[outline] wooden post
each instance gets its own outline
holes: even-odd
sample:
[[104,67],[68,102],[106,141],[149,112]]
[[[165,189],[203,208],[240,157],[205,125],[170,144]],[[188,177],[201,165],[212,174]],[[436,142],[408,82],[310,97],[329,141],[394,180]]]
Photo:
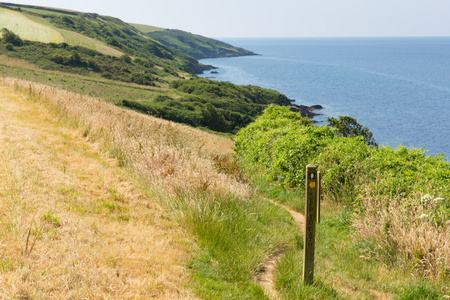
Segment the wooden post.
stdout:
[[317,223],[320,223],[320,215],[321,209],[320,211],[321,199],[321,187],[322,189],[321,180],[321,174],[318,170],[317,173],[317,181],[318,185],[317,196],[317,212],[316,219]]
[[303,279],[305,284],[312,284],[314,275],[314,261],[315,239],[315,226],[317,214],[318,185],[318,180],[317,167],[313,165],[308,165],[306,168],[306,188],[305,221],[304,244],[304,256],[303,275]]

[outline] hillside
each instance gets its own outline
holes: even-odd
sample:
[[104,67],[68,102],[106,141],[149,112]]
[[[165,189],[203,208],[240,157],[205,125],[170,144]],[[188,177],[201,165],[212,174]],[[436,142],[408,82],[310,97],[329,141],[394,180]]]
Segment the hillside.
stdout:
[[242,48],[236,47],[224,42],[179,30],[168,29],[162,30],[155,30],[149,29],[152,31],[145,32],[147,36],[151,37],[165,45],[171,47],[178,49],[189,55],[198,59],[208,58],[227,57],[238,56],[257,55],[253,52]]
[[[245,87],[197,79],[194,73],[201,71],[204,67],[193,57],[183,52],[189,52],[193,49],[206,49],[202,45],[207,44],[211,47],[224,47],[236,54],[248,54],[249,52],[220,42],[179,31],[162,30],[151,26],[136,26],[146,31],[165,32],[160,38],[176,33],[178,37],[190,42],[184,46],[182,51],[171,46],[167,46],[148,36],[134,27],[116,18],[59,9],[2,3],[0,7],[0,20],[4,25],[0,47],[5,74],[41,82],[50,76],[43,73],[52,74],[53,82],[45,83],[93,96],[97,96],[121,106],[189,125],[227,133],[233,133],[252,121],[268,104],[291,105],[291,101],[276,91],[249,86]],[[21,72],[16,68],[31,70],[34,72]],[[191,79],[189,84],[176,82]],[[72,81],[73,75],[77,75],[77,80]],[[109,86],[105,87],[105,80],[109,82]],[[182,88],[188,84],[190,88]]]
[[[433,264],[394,266],[390,260],[370,259],[375,255],[393,255],[398,236],[393,234],[385,247],[389,252],[365,252],[367,247],[378,247],[364,241],[352,228],[353,221],[367,238],[375,238],[367,232],[378,233],[370,228],[386,228],[385,209],[371,209],[365,219],[354,215],[349,208],[327,198],[323,205],[322,223],[318,225],[316,285],[304,286],[302,282],[302,234],[295,221],[283,207],[288,205],[302,212],[304,205],[302,190],[291,186],[287,192],[275,182],[268,182],[262,168],[253,174],[245,173],[230,155],[233,141],[174,123],[126,110],[99,100],[43,85],[11,78],[1,78],[0,89],[0,179],[0,231],[3,237],[0,260],[0,297],[40,299],[83,298],[191,299],[272,299],[260,282],[267,264],[274,264],[272,297],[288,299],[439,299],[449,293],[444,256],[442,268],[433,269]],[[405,222],[414,225],[415,231],[397,231],[402,235],[420,239],[410,245],[445,256],[445,251],[437,252],[441,243],[447,250],[449,231],[428,223],[420,214],[430,212],[441,218],[448,216],[443,210],[434,210],[438,201],[429,195],[426,201],[412,202],[401,210],[394,201],[389,208],[399,222],[389,223],[396,228]],[[281,116],[273,121],[269,112],[239,135],[238,154],[243,155],[243,138],[250,133],[247,147],[251,148],[267,135],[265,131],[255,131],[255,127],[280,128],[267,132],[271,137],[283,137],[283,125],[300,137],[298,144],[310,134],[323,135],[328,129],[318,128],[301,137],[302,126],[311,122],[294,115]],[[276,139],[266,145],[273,150],[267,153],[257,146],[259,155],[269,155],[291,144]],[[259,194],[264,193],[284,205],[278,206]],[[336,138],[337,146],[345,147],[345,139]],[[330,178],[339,177],[339,172],[329,172]],[[349,188],[342,188],[332,192],[345,192]],[[447,180],[444,169],[440,180]],[[411,212],[412,224],[406,219]],[[356,143],[360,152],[364,145]],[[329,154],[323,158],[337,158]]]
[[189,241],[170,216],[155,203],[154,196],[144,192],[137,181],[124,170],[116,159],[106,154],[101,142],[87,139],[82,133],[45,106],[32,100],[29,96],[2,85],[0,91],[0,230],[2,237],[0,252],[0,298],[41,299],[98,298],[160,298],[185,299],[194,298],[182,284],[187,278],[183,260],[188,256],[186,245]]
[[18,34],[23,38],[29,40],[39,41],[49,43],[51,42],[56,43],[60,43],[65,41],[65,40],[62,34],[50,26],[45,25],[34,21],[26,17],[20,13],[6,9],[0,9],[0,28],[8,28],[14,32]]
[[[112,55],[119,56],[124,53],[131,56],[145,58],[150,63],[158,66],[162,68],[171,67],[193,73],[198,65],[196,60],[180,51],[167,47],[148,37],[132,26],[116,18],[94,14],[84,13],[25,5],[20,5],[4,3],[0,6],[2,10],[8,12],[1,15],[1,17],[7,20],[6,25],[11,24],[19,24],[8,29],[21,36],[21,33],[27,32],[27,23],[23,20],[30,19],[33,24],[41,24],[47,28],[51,28],[64,37],[64,42],[68,43],[72,46],[82,46],[99,52],[105,55]],[[31,40],[41,42],[47,42],[38,35],[34,35]]]
[[[371,299],[445,299],[450,297],[450,167],[446,158],[429,156],[421,150],[378,146],[369,130],[348,116],[330,120],[330,126],[315,126],[311,120],[291,111],[291,100],[277,91],[198,78],[194,74],[199,64],[195,58],[146,35],[150,31],[167,32],[160,28],[127,24],[116,18],[65,10],[2,3],[0,7],[0,73],[0,299]],[[304,239],[301,214],[305,210],[304,167],[312,162],[321,170],[323,192],[321,222],[317,225],[314,285],[302,283]],[[193,36],[183,32],[179,37],[189,40]]]

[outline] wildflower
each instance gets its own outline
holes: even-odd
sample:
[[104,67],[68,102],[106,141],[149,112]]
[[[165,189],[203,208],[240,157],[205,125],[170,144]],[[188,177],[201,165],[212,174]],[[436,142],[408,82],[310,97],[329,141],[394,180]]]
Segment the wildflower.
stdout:
[[422,215],[417,218],[419,219],[423,219],[428,217],[430,215],[426,214],[422,214]]
[[421,203],[425,205],[427,205],[431,200],[432,202],[433,198],[430,194],[428,194],[424,195],[421,199]]

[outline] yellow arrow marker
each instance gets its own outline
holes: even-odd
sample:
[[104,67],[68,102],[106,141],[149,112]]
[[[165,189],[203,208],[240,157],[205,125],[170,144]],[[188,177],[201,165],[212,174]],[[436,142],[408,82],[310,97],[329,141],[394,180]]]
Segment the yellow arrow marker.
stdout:
[[316,183],[314,182],[310,182],[309,186],[312,188],[315,188],[316,187]]

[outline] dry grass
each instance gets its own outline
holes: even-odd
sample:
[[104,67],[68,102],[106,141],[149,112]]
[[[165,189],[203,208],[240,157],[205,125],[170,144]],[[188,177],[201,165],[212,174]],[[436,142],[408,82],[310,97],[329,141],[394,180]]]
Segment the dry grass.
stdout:
[[248,186],[231,179],[227,175],[218,173],[214,167],[213,157],[217,155],[226,155],[231,153],[232,140],[203,132],[175,123],[119,108],[103,101],[43,85],[21,80],[9,78],[3,78],[0,83],[11,86],[43,102],[56,112],[58,116],[70,118],[91,140],[102,140],[110,151],[123,165],[127,165],[146,181],[152,185],[164,186],[169,192],[206,190],[224,195],[231,193],[245,195],[249,192]]
[[[358,237],[374,244],[373,250],[366,256],[382,260],[390,265],[399,265],[404,269],[411,269],[418,274],[429,279],[443,279],[448,278],[450,271],[450,231],[449,224],[437,224],[435,220],[431,220],[429,213],[440,199],[433,199],[428,195],[422,197],[418,196],[409,201],[409,205],[405,205],[405,199],[385,199],[381,196],[371,196],[369,192],[361,201],[362,208],[365,212],[363,216],[358,215],[354,225],[357,229]],[[423,201],[427,197],[430,201]]]
[[[210,193],[247,195],[250,191],[247,186],[216,171],[213,160],[215,155],[229,155],[233,141],[181,125],[119,108],[99,100],[31,82],[10,78],[1,78],[0,85],[12,87],[14,91],[1,87],[1,131],[0,178],[2,194],[0,226],[2,237],[0,268],[1,296],[62,299],[75,298],[190,298],[192,294],[182,286],[188,280],[184,267],[190,238],[164,212],[148,195],[152,193],[157,197],[169,201],[181,193],[195,193],[200,190]],[[150,189],[144,195],[130,179],[130,171]]]
[[[43,97],[59,97],[66,100],[68,105],[81,106],[101,118],[101,112],[79,102],[84,98],[40,86],[35,90],[33,84],[5,78],[1,83],[21,88],[29,88],[27,97],[6,87],[0,87],[0,298],[5,299],[134,299],[139,298],[179,299],[194,298],[184,286],[187,279],[184,260],[188,257],[187,248],[190,239],[178,226],[154,201],[136,187],[136,183],[115,159],[110,158],[99,143],[90,142],[78,131],[64,125],[66,121],[56,117],[40,104],[26,100],[34,93]],[[103,106],[94,101],[90,103],[99,108]],[[62,112],[61,104],[52,102]]]

